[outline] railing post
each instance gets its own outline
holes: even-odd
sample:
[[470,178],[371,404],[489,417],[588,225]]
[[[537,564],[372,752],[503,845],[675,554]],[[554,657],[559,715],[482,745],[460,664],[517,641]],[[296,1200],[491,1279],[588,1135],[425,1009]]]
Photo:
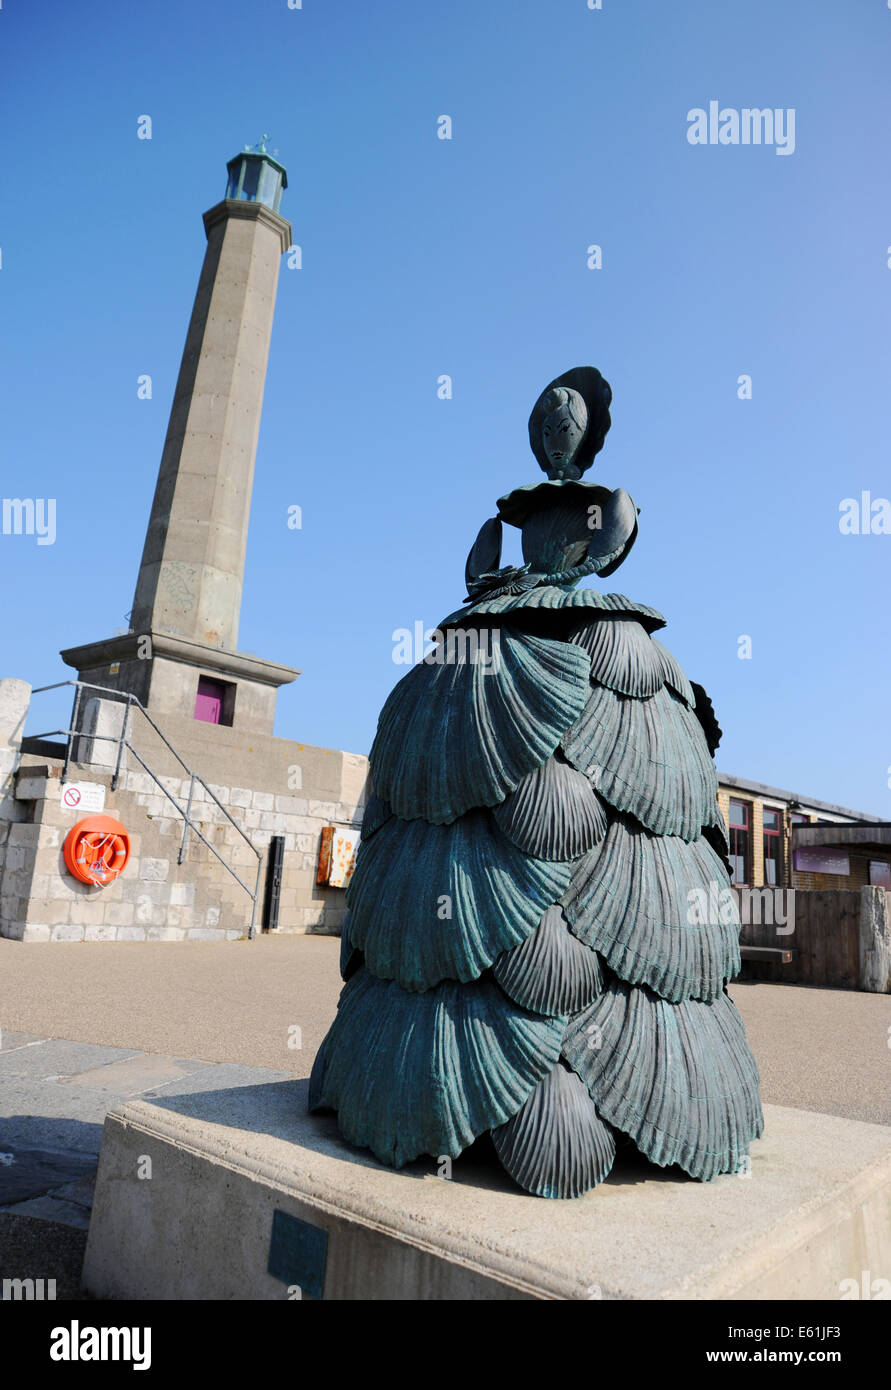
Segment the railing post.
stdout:
[[190,779],[189,790],[184,818],[183,833],[177,862],[181,865],[184,862],[185,850],[190,822],[191,806],[192,804],[195,774],[191,772]]
[[71,758],[71,751],[73,738],[78,736],[78,721],[80,709],[81,693],[81,684],[77,683],[71,719],[71,726],[66,743],[66,749],[64,763],[61,776],[62,786],[68,781],[68,774]]
[[131,698],[128,693],[118,744],[117,758],[114,772],[111,783],[111,790],[114,791],[117,789],[122,759],[123,748],[126,737],[131,704]]
[[256,920],[259,898],[261,873],[263,858],[258,854],[257,870],[254,893],[252,903],[252,909],[251,920],[249,928],[248,939],[252,940],[255,935]]

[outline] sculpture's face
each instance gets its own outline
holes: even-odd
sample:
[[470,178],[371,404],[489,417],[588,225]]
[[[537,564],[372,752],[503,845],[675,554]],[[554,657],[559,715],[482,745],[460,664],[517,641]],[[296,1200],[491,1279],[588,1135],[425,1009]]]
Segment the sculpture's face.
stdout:
[[542,445],[550,466],[551,477],[559,478],[577,478],[582,474],[573,461],[584,436],[587,422],[587,412],[583,398],[578,393],[561,390],[560,395],[563,399],[558,402],[545,418],[542,427]]

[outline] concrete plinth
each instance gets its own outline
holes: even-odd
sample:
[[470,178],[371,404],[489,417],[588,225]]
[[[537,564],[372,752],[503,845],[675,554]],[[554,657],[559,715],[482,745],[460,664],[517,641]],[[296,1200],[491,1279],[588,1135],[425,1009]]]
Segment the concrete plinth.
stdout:
[[321,1296],[328,1300],[539,1299],[840,1299],[844,1280],[883,1279],[891,1275],[891,1129],[775,1106],[765,1107],[766,1136],[753,1146],[750,1177],[726,1176],[704,1185],[626,1159],[599,1189],[576,1201],[545,1201],[521,1194],[497,1168],[469,1160],[455,1162],[451,1181],[438,1176],[433,1160],[395,1173],[343,1143],[332,1119],[304,1115],[306,1082],[287,1082],[123,1105],[107,1118],[84,1272],[85,1287],[98,1298],[266,1300]]

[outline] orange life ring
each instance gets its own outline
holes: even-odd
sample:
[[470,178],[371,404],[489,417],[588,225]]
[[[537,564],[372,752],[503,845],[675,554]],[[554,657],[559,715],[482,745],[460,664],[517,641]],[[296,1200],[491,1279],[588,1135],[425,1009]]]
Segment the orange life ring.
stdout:
[[114,818],[103,815],[94,815],[79,821],[67,835],[63,848],[64,861],[69,871],[76,879],[87,884],[103,886],[119,876],[128,861],[130,850],[130,840],[125,827]]

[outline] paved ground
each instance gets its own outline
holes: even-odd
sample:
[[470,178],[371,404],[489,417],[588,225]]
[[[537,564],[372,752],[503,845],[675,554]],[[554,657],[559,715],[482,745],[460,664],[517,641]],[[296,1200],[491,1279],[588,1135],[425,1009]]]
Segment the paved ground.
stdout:
[[[305,1077],[334,1013],[339,992],[339,940],[327,936],[262,937],[253,942],[20,944],[0,939],[0,1278],[6,1270],[57,1278],[59,1298],[77,1297],[104,1115],[124,1098],[151,1098]],[[763,983],[738,983],[731,987],[761,1069],[764,1102],[878,1123],[891,1123],[891,997]]]
[[[339,940],[320,936],[281,936],[234,942],[21,944],[0,939],[0,1029],[182,1058],[268,1067],[304,1077],[334,1013],[339,990]],[[891,1123],[890,997],[789,985],[736,983],[732,988],[762,1073],[764,1099],[770,1103],[840,1115],[876,1123]]]
[[290,1080],[291,1072],[173,1056],[5,1031],[0,1039],[0,1288],[4,1279],[38,1278],[55,1280],[57,1299],[81,1297],[79,1278],[89,1225],[104,1120],[108,1110],[128,1098],[160,1099],[198,1092],[225,1092],[230,1098],[234,1088]]

